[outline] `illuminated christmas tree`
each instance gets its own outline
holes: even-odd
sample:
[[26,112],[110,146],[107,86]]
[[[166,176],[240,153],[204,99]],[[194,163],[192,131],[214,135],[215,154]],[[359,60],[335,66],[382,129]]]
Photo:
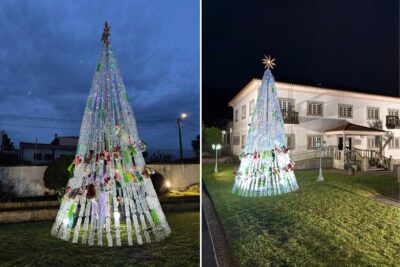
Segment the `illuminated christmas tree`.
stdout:
[[79,141],[75,158],[69,169],[71,175],[55,222],[51,234],[65,240],[72,238],[73,243],[81,242],[90,245],[96,244],[102,246],[104,242],[109,246],[125,244],[133,245],[134,239],[139,244],[146,242],[159,241],[169,235],[171,231],[167,222],[150,178],[151,169],[147,168],[142,154],[145,150],[146,146],[139,137],[134,114],[128,100],[128,96],[117,66],[116,60],[108,38],[110,28],[106,22],[102,38],[103,46],[100,58],[96,68],[81,127]]
[[298,189],[296,178],[293,170],[294,164],[289,157],[284,128],[284,122],[280,107],[274,79],[270,69],[275,65],[274,60],[269,57],[266,57],[262,60],[266,67],[259,92],[255,108],[253,112],[245,146],[245,151],[240,156],[241,163],[235,178],[235,183],[233,187],[233,192],[242,196],[265,196],[276,195],[293,191]]

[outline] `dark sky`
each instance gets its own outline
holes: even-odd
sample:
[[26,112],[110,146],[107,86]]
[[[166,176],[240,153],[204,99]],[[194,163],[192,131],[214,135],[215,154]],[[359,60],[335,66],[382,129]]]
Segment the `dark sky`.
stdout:
[[[101,45],[100,39],[104,23],[107,19],[111,26],[111,34],[110,38],[130,100],[138,122],[140,137],[146,141],[151,149],[178,149],[178,134],[176,120],[181,112],[188,112],[188,118],[183,123],[184,150],[192,150],[190,143],[198,134],[199,118],[199,1],[176,0],[172,1],[157,0],[153,1],[80,1],[26,1],[2,0],[0,6],[0,113],[17,115],[81,120],[94,73],[100,53]],[[80,123],[65,122],[61,123],[5,119],[0,117],[0,130],[5,129],[15,144],[21,141],[34,141],[37,137],[39,142],[50,142],[56,133],[63,135],[79,135]]]
[[262,56],[267,53],[276,58],[277,65],[273,72],[275,78],[279,81],[373,93],[399,97],[399,1],[361,0],[288,1],[256,0],[251,1],[225,0],[221,1],[203,0],[203,33],[202,48],[203,62],[202,66],[203,84],[203,120],[207,125],[218,124],[221,118],[232,119],[232,111],[228,104],[229,100],[253,78],[261,78],[263,73]]

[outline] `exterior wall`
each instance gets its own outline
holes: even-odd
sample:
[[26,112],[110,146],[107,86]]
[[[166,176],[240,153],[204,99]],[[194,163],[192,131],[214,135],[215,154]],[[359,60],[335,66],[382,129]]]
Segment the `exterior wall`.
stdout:
[[[54,160],[62,155],[75,155],[76,150],[60,150],[56,149],[53,153],[53,149],[49,149],[39,148],[38,149],[34,148],[23,148],[25,149],[21,150],[22,160],[30,162],[34,164],[39,164],[48,163],[52,161],[53,160],[46,160],[45,157],[46,154],[51,154],[52,156],[54,152]],[[34,156],[35,155],[33,154],[40,153],[42,154],[42,160],[35,160]]]
[[[400,98],[376,96],[366,94],[347,92],[343,92],[335,90],[305,87],[297,85],[286,84],[277,82],[276,85],[279,98],[289,98],[294,99],[294,111],[299,112],[299,124],[285,124],[285,130],[286,134],[294,134],[295,138],[295,148],[289,153],[299,153],[307,151],[307,135],[321,135],[321,132],[315,130],[321,122],[321,119],[341,119],[346,120],[352,123],[369,127],[375,121],[367,119],[367,107],[379,107],[379,119],[382,124],[382,129],[393,132],[395,138],[400,138],[400,129],[387,129],[385,125],[388,113],[388,109],[400,109]],[[248,125],[250,123],[249,108],[249,104],[251,100],[256,99],[258,93],[258,89],[261,84],[261,80],[254,80],[231,101],[231,105],[233,109],[233,130],[232,139],[239,135],[241,141],[243,135],[247,135]],[[323,116],[308,116],[307,111],[308,101],[323,102]],[[339,104],[348,104],[353,106],[353,114],[352,118],[340,118],[338,108]],[[352,142],[354,147],[362,149],[372,149],[367,147],[368,137],[352,136]],[[387,144],[384,153],[387,157],[391,156],[395,159],[400,159],[400,149],[391,149]],[[327,146],[337,146],[338,143],[337,136],[322,136]],[[242,141],[239,145],[232,145],[232,154],[237,155],[243,152],[242,145]],[[242,120],[242,106],[246,104],[246,118]],[[235,110],[239,110],[238,121],[235,121]],[[354,139],[360,140],[361,145],[354,145]]]
[[[16,167],[0,167],[0,180],[6,183],[14,186],[14,189],[17,196],[43,196],[47,190],[44,184],[43,176],[47,166],[18,166]],[[171,181],[171,189],[176,190],[184,190],[190,185],[200,183],[200,164],[155,164],[153,165],[148,165],[163,176],[167,180]]]

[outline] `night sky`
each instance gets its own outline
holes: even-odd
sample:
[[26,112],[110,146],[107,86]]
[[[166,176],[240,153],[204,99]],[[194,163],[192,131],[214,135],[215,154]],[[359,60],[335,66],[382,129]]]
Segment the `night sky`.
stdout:
[[62,119],[62,122],[30,120],[11,120],[0,117],[0,130],[5,129],[15,144],[25,141],[51,142],[55,133],[66,136],[78,136],[82,116],[102,45],[100,39],[105,20],[111,25],[111,34],[110,38],[130,100],[138,122],[140,137],[149,144],[149,149],[160,149],[174,151],[179,147],[176,120],[181,112],[188,112],[188,117],[183,123],[183,144],[185,150],[191,151],[191,140],[195,138],[199,131],[199,41],[199,1],[176,0],[172,1],[35,1],[11,1],[0,2],[0,114],[7,114]]
[[261,60],[264,54],[270,54],[276,58],[277,65],[273,72],[277,81],[311,85],[394,96],[400,96],[399,89],[399,6],[398,1],[361,0],[289,1],[240,1],[236,0],[226,1],[203,0],[203,31],[202,48],[203,62],[202,66],[203,84],[203,120],[206,125],[220,125],[223,118],[232,120],[232,110],[228,105],[229,100],[253,78],[261,78],[264,69]]

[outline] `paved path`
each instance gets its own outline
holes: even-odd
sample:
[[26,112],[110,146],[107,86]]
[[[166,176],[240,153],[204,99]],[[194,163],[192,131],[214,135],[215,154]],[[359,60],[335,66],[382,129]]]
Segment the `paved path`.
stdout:
[[[211,200],[206,192],[202,190],[202,204],[206,222],[209,230],[209,235],[211,238],[211,242],[216,261],[217,266],[222,267],[227,266],[232,267],[230,266],[235,266],[230,255],[228,244],[226,238],[215,211]],[[203,266],[206,266],[203,262]]]
[[369,197],[380,202],[391,205],[395,206],[400,208],[400,201],[390,198],[386,197],[382,195],[376,195]]
[[209,230],[204,213],[204,210],[202,210],[202,266],[213,267],[217,267],[216,260],[211,240],[211,238]]

